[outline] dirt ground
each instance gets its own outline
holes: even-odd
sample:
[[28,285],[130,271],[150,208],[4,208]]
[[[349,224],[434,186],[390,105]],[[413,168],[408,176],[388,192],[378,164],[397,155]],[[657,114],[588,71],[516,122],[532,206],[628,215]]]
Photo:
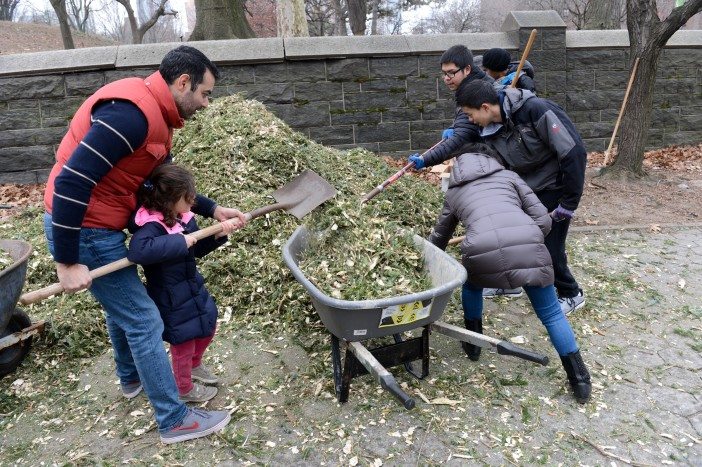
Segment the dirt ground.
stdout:
[[[13,54],[26,53],[64,49],[60,33],[59,27],[42,24],[30,24],[5,21],[0,21],[0,54]],[[75,48],[107,46],[115,43],[104,37],[83,34],[73,31],[73,37]]]

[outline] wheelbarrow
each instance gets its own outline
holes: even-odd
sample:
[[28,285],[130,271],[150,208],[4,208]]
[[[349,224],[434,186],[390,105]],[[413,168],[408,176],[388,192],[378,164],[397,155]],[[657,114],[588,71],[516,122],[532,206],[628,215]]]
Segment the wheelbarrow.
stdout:
[[[382,299],[353,301],[337,299],[324,294],[306,277],[298,265],[301,255],[310,245],[311,232],[304,226],[299,226],[283,247],[283,258],[296,280],[301,283],[311,297],[312,302],[322,322],[331,334],[331,352],[336,396],[339,402],[347,402],[351,378],[370,373],[382,387],[398,399],[406,409],[415,407],[415,401],[401,389],[394,377],[385,367],[403,365],[409,373],[421,380],[429,374],[429,336],[431,330],[481,347],[495,347],[498,354],[511,355],[543,365],[548,364],[548,357],[519,347],[511,343],[438,321],[450,300],[454,290],[465,282],[467,276],[465,268],[451,256],[419,236],[414,236],[415,245],[423,252],[425,268],[433,287],[425,291]],[[368,349],[361,341],[393,335],[395,343]],[[403,340],[401,333],[423,327],[422,336]],[[410,362],[422,359],[422,372],[415,372]],[[346,348],[343,366],[341,360],[342,342]]]
[[28,260],[32,250],[31,245],[25,241],[0,239],[0,249],[5,251],[10,255],[12,262],[10,266],[0,271],[0,378],[14,371],[29,353],[33,335],[38,334],[44,327],[44,320],[33,324],[27,314],[16,305],[25,280]]

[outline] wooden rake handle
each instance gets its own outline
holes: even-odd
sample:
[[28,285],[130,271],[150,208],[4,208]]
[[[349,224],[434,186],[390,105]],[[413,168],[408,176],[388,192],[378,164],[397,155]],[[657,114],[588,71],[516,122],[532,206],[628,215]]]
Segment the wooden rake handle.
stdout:
[[528,40],[524,50],[521,57],[518,67],[516,71],[510,87],[515,88],[517,87],[517,83],[519,76],[529,54],[537,35],[537,29],[532,29]]
[[604,166],[608,166],[612,148],[618,131],[618,130],[630,92],[636,73],[639,61],[639,57],[637,57],[634,63],[625,93],[623,100],[615,126],[610,140],[609,145],[604,155]]
[[[26,305],[38,302],[47,298],[64,292],[64,289],[60,283],[55,283],[48,286],[22,295],[19,300],[19,304]],[[94,269],[89,272],[91,279],[93,280],[134,264],[126,258],[123,258],[106,265]],[[276,203],[255,209],[245,214],[247,221],[251,220],[277,210],[289,208],[293,203]],[[222,229],[221,222],[189,234],[199,240],[221,233]]]

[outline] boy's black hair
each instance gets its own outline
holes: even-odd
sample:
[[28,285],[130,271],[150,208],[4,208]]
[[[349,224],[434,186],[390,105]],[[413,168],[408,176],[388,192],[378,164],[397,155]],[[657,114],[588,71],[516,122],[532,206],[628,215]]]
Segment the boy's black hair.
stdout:
[[474,80],[466,85],[459,87],[456,93],[456,104],[461,107],[466,107],[474,109],[479,109],[483,103],[494,104],[499,104],[499,100],[497,92],[492,83],[489,83],[483,80]]
[[209,60],[201,51],[190,46],[182,45],[168,52],[164,57],[159,67],[159,71],[168,85],[172,84],[177,78],[183,74],[189,74],[191,82],[191,90],[195,90],[200,83],[202,83],[206,70],[210,71],[216,80],[220,75],[216,65]]
[[450,63],[454,63],[460,70],[473,65],[473,56],[471,51],[464,45],[454,45],[448,49],[442,54],[440,63],[443,64]]

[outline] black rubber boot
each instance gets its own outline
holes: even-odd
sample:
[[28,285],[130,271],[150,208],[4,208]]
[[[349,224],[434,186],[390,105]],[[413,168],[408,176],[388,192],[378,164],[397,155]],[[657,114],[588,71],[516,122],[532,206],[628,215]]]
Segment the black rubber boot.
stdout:
[[[474,361],[478,361],[480,356],[481,351],[481,347],[465,342],[461,342],[461,345],[465,353],[466,353],[470,360]],[[464,319],[466,329],[477,333],[482,334],[482,319]]]
[[586,366],[578,350],[565,356],[560,357],[561,360],[577,402],[583,404],[589,401],[591,393],[591,382],[590,375]]

